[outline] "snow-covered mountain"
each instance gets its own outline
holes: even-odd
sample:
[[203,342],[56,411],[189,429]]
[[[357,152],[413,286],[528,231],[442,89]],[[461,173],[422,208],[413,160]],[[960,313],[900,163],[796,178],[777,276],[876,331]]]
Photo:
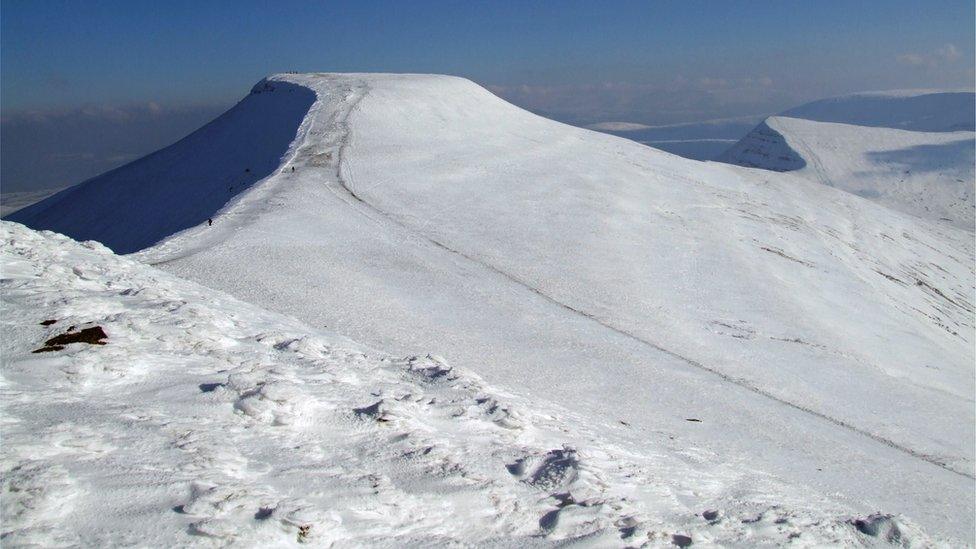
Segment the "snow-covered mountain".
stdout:
[[[241,546],[347,546],[464,545],[535,546],[576,539],[594,546],[783,543],[855,545],[896,540],[919,544],[951,541],[929,538],[907,519],[875,513],[864,515],[831,497],[812,494],[729,456],[694,447],[666,428],[636,436],[623,422],[603,423],[537,397],[519,399],[434,356],[396,358],[124,258],[93,242],[82,243],[3,221],[0,230],[3,277],[2,401],[4,445],[0,458],[4,546],[184,546],[196,540]],[[101,344],[75,343],[37,354],[51,336],[101,329]]]
[[[312,74],[272,76],[225,116],[172,147],[19,212],[12,218],[35,228],[52,228],[77,238],[97,238],[119,252],[139,250],[138,259],[258,306],[399,354],[436,353],[525,402],[549,401],[580,423],[614,430],[636,455],[669,441],[800,487],[814,499],[826,494],[860,513],[879,511],[905,516],[927,532],[973,543],[974,471],[973,233],[947,225],[936,225],[800,176],[683,159],[627,140],[553,122],[516,108],[467,80],[440,76]],[[262,133],[295,137],[250,144],[254,126]],[[253,173],[244,190],[222,186],[243,173]],[[249,154],[222,156],[240,146]]]
[[973,131],[975,97],[973,93],[900,92],[860,94],[814,102],[767,119],[718,158],[721,162],[776,171],[795,171],[799,176],[869,198],[888,207],[936,222],[952,224],[972,231],[976,225],[976,201],[974,197],[976,135]]
[[209,124],[169,147],[136,161],[67,189],[47,199],[12,214],[9,218],[66,234],[80,240],[94,239],[120,253],[129,253],[149,246],[166,236],[206,221],[228,202],[255,183],[277,170],[316,96],[307,88],[282,82],[261,82],[236,106]]

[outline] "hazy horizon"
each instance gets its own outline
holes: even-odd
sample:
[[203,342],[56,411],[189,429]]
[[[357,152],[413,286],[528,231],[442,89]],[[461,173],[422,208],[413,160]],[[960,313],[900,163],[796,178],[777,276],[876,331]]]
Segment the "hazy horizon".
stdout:
[[399,0],[0,0],[0,272],[2,539],[3,546],[288,547],[972,547],[976,548],[976,126],[974,0],[781,0]]
[[771,114],[820,98],[867,90],[919,88],[973,89],[973,3],[943,1],[920,12],[916,3],[904,1],[873,5],[849,2],[764,4],[703,2],[693,4],[618,2],[609,7],[585,2],[522,4],[421,2],[407,6],[385,2],[314,5],[286,1],[273,6],[242,2],[231,17],[216,6],[174,1],[162,9],[151,3],[108,1],[87,3],[2,1],[2,96],[0,132],[3,143],[0,182],[5,193],[73,184],[165,146],[208,122],[241,99],[256,81],[275,72],[409,72],[450,74],[472,79],[508,101],[542,115],[575,125],[615,122],[662,125]]

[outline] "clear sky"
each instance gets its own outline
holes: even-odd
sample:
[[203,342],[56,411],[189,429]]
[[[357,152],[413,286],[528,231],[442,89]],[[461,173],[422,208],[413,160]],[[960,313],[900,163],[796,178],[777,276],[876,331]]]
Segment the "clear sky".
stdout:
[[0,9],[0,84],[6,138],[30,117],[115,117],[117,123],[137,118],[144,133],[154,120],[171,115],[200,121],[237,101],[261,76],[280,71],[369,71],[445,73],[469,77],[515,103],[562,120],[581,124],[611,120],[661,124],[774,112],[826,96],[861,90],[928,87],[973,88],[974,1],[970,0],[800,1],[450,1],[275,1],[3,0]]

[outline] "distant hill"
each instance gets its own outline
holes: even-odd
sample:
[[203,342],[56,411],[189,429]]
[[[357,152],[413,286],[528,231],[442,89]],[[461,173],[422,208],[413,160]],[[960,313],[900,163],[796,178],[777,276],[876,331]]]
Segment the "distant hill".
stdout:
[[821,100],[792,109],[764,121],[719,157],[721,162],[776,171],[793,171],[804,178],[853,193],[891,208],[930,220],[974,230],[974,216],[974,94],[962,92],[874,92]]
[[[802,529],[809,545],[854,545],[832,533],[839,527],[869,546],[870,537],[819,502],[828,495],[853,504],[846,517],[881,512],[905,517],[932,535],[960,538],[949,546],[972,544],[974,415],[973,233],[947,224],[939,226],[801,176],[681,158],[628,140],[548,120],[507,103],[471,81],[445,75],[316,74],[270,76],[227,113],[170,147],[46,199],[9,217],[35,229],[54,229],[80,240],[93,239],[159,268],[254,305],[398,354],[431,353],[533,403],[614,442],[570,451],[558,429],[544,439],[545,454],[515,451],[529,443],[517,430],[495,436],[510,441],[488,477],[447,451],[459,437],[398,452],[429,427],[403,431],[408,411],[433,398],[405,384],[368,384],[374,398],[347,406],[369,416],[377,399],[391,404],[390,422],[362,435],[374,440],[386,468],[437,457],[412,486],[403,476],[376,482],[411,488],[366,512],[383,519],[407,509],[407,499],[435,492],[434,514],[476,507],[452,496],[463,482],[484,485],[478,507],[446,535],[529,533],[543,543],[574,539],[598,545],[592,535],[690,526],[697,545],[783,545],[788,520],[830,529]],[[152,297],[151,284],[112,278],[99,290],[86,260],[52,242],[50,258],[35,271],[60,277],[66,297],[81,286],[105,293],[96,310],[130,324],[112,302],[158,304],[160,319],[187,319],[265,339],[232,317],[216,317],[176,294]],[[266,341],[267,350],[307,349],[308,357],[292,370],[272,355],[230,355],[242,346],[206,329],[190,345],[222,362],[298,374],[327,387],[348,373],[315,359],[327,350],[318,340],[282,335]],[[722,476],[672,489],[671,479],[697,475],[684,469],[654,469],[653,482],[614,483],[594,475],[622,468],[625,454],[710,464],[735,472],[760,471],[796,488],[772,493],[756,476]],[[626,501],[667,502],[661,515],[619,514],[605,486],[627,486]],[[220,522],[221,533],[270,523],[253,518],[278,504],[253,499],[233,522]],[[324,495],[322,513],[334,513],[353,531],[359,504]],[[528,489],[547,506],[515,508],[494,496]],[[919,132],[846,126],[898,133],[899,141],[881,141],[881,152],[928,145],[908,139]],[[200,511],[200,506],[170,497],[158,509],[171,515]],[[371,495],[374,483],[364,472],[344,478]],[[458,422],[474,412],[467,403],[445,401]],[[34,277],[18,257],[4,276]],[[319,455],[320,431],[309,431],[309,456]],[[465,471],[442,485],[425,482],[447,472]],[[317,416],[296,419],[298,430],[318,425]],[[680,140],[683,128],[670,128],[657,136]],[[453,376],[439,374],[422,385],[449,383]],[[951,147],[956,134],[940,133],[937,143]],[[470,406],[498,409],[488,397]],[[314,456],[308,467],[330,476]],[[11,228],[13,246],[28,236]],[[476,546],[490,538],[454,540]],[[333,521],[315,531],[339,532]],[[206,302],[227,303],[216,291]],[[701,519],[716,508],[719,521]],[[418,544],[402,537],[389,545]]]

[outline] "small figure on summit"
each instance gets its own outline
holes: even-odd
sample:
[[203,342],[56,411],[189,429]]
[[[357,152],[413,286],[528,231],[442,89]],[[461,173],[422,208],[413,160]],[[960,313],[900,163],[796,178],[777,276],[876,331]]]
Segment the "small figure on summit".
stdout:
[[208,218],[208,226],[212,226],[212,218]]

